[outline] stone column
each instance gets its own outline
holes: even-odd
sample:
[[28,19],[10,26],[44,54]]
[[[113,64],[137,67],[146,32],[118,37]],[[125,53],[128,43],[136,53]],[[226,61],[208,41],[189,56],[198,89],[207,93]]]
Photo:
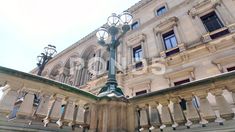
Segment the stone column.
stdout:
[[166,100],[167,101],[162,101],[158,102],[162,105],[161,113],[160,118],[161,116],[162,125],[161,123],[160,129],[162,129],[166,127],[166,125],[174,124],[173,123],[172,116],[170,110],[168,106],[169,102]]
[[174,130],[178,125],[180,123],[185,122],[185,120],[183,112],[179,103],[179,99],[177,98],[171,98],[171,100],[173,103],[173,111],[172,116],[173,114],[174,125],[173,123],[172,127]]
[[204,91],[203,91],[199,93],[195,93],[195,94],[200,100],[199,113],[200,117],[201,121],[200,119],[200,125],[201,123],[203,127],[204,126],[209,122],[205,119],[214,119],[215,117],[214,111],[213,110],[208,100],[207,99],[207,95],[208,93]]
[[135,130],[136,124],[135,124],[137,119],[135,115],[136,113],[135,112],[135,108],[133,104],[128,104],[127,109],[127,114],[125,115],[129,115],[127,117],[127,131],[130,132],[134,132]]
[[16,85],[12,84],[8,82],[8,83],[2,90],[3,94],[0,102],[0,113],[3,115],[7,115],[13,110],[15,102],[16,102],[18,95],[17,89],[21,87],[19,87]]
[[127,131],[126,123],[122,120],[127,120],[127,105],[125,99],[125,98],[110,97],[106,96],[97,102],[98,106],[97,111],[98,109],[97,115],[98,113],[98,124],[97,131],[102,132],[112,132]]
[[214,110],[216,117],[215,123],[216,122],[222,125],[225,120],[226,119],[224,119],[220,116],[224,115],[226,117],[227,115],[227,117],[233,113],[232,109],[231,109],[229,104],[228,103],[225,99],[223,95],[222,96],[223,91],[222,91],[223,89],[221,88],[217,88],[219,89],[215,89],[210,92],[215,96],[216,104],[216,106],[214,106]]
[[22,103],[19,108],[19,111],[17,113],[17,117],[27,117],[32,116],[33,108],[34,96],[34,92],[32,91],[27,91],[27,94],[26,94]]
[[98,128],[97,123],[97,121],[98,113],[96,104],[90,104],[90,116],[91,120],[90,121],[90,125],[89,132],[96,132],[97,130],[97,126]]

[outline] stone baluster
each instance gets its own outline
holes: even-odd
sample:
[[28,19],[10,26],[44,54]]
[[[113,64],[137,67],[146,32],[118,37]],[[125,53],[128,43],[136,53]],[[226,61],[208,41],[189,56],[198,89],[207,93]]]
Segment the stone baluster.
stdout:
[[179,123],[185,122],[185,117],[182,110],[180,105],[179,103],[179,99],[176,97],[173,98],[171,98],[171,100],[173,104],[173,107],[172,116],[173,114],[172,118],[173,116],[173,121],[174,123],[172,125],[173,130],[177,129],[175,128],[178,127]]
[[55,102],[53,108],[52,107],[51,119],[56,120],[61,117],[61,111],[62,101],[64,98],[64,96],[57,94],[56,95]]
[[[74,103],[76,99],[72,98],[68,98],[67,100],[66,98],[66,103],[64,107],[64,110],[63,111],[61,110],[60,118],[59,119],[56,123],[57,123],[59,127],[62,127],[64,123],[65,122],[69,123],[73,121],[73,116],[75,108],[75,103]],[[61,108],[62,110],[62,107]]]
[[193,107],[192,100],[192,96],[184,96],[183,98],[185,99],[186,103],[186,110],[183,111],[187,122],[185,123],[185,127],[186,125],[188,129],[192,124],[192,121],[197,120],[200,118],[199,115],[198,111],[197,113],[197,107],[196,109],[194,105]]
[[[86,125],[86,127],[90,125],[91,119],[91,115],[90,106],[88,104],[84,106],[85,111],[84,116],[84,122]],[[92,118],[93,120],[93,117]]]
[[67,101],[65,112],[63,118],[60,118],[64,120],[62,121],[65,122],[72,123],[74,118],[75,107],[75,103],[76,99],[74,98],[68,98]]
[[50,95],[45,93],[42,93],[42,96],[41,96],[39,105],[36,111],[36,113],[37,117],[38,117],[42,118],[47,116],[48,106],[50,99]]
[[86,123],[84,121],[85,117],[84,119],[85,115],[84,117],[85,111],[84,107],[85,103],[80,101],[78,102],[80,103],[77,103],[78,108],[77,112],[76,121],[75,119],[76,124],[83,125]]
[[204,128],[208,122],[207,119],[214,119],[215,117],[215,116],[214,112],[207,98],[208,93],[204,91],[199,92],[194,94],[200,99],[200,105],[198,111],[198,112],[200,116],[200,123]]
[[26,94],[22,103],[19,108],[19,111],[17,113],[17,117],[28,117],[32,116],[33,109],[34,95],[35,92],[34,92],[30,90],[28,91],[27,89],[27,94]]
[[59,94],[52,96],[51,95],[50,100],[48,104],[48,108],[47,115],[44,119],[43,121],[44,123],[45,128],[51,120],[58,120],[60,118],[61,112],[61,108],[63,96],[61,95],[57,95]]
[[151,128],[150,126],[149,130],[152,130],[161,126],[162,123],[161,122],[160,114],[158,108],[157,108],[159,104],[155,102],[154,103],[150,103],[150,114],[149,112],[150,118],[150,122]]
[[234,115],[233,119],[235,120],[235,89],[232,89],[230,90],[232,95],[233,101],[232,112],[233,110]]
[[16,102],[18,96],[18,92],[17,92],[20,87],[19,86],[21,85],[17,84],[11,83],[8,82],[6,86],[2,89],[3,94],[0,101],[0,111],[1,115],[8,115],[13,110],[15,102]]
[[163,100],[165,101],[160,101],[158,102],[162,105],[160,117],[161,117],[162,125],[161,123],[160,129],[163,130],[166,126],[167,125],[173,124],[173,121],[172,116],[170,110],[168,106],[169,105],[169,101],[167,100]]
[[143,131],[145,128],[149,128],[149,122],[148,109],[148,105],[143,105],[145,106],[138,106],[141,108],[139,109],[140,111],[139,115],[140,113],[139,117],[140,116],[139,118],[140,122],[140,127],[139,131]]
[[215,89],[211,90],[211,93],[215,96],[216,104],[213,108],[214,108],[214,113],[215,111],[216,118],[215,122],[220,123],[218,124],[223,125],[223,122],[226,120],[221,117],[222,116],[226,116],[224,117],[228,116],[227,117],[233,113],[233,112],[230,106],[222,94],[223,93],[223,89],[221,88],[217,88],[219,89]]

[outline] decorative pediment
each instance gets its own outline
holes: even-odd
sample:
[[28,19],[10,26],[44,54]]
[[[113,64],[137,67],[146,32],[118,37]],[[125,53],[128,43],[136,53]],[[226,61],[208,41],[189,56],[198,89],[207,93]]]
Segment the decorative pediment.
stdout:
[[220,0],[202,0],[198,2],[197,3],[197,4],[193,6],[193,8],[189,10],[188,14],[193,17],[197,16],[197,15],[207,11],[214,8],[218,5],[220,5]]
[[221,57],[223,58],[218,58],[212,61],[212,63],[217,64],[219,64],[224,65],[225,63],[225,65],[231,63],[235,62],[235,55],[229,55],[231,56]]
[[142,33],[140,34],[136,34],[132,35],[129,37],[128,37],[127,41],[127,45],[130,46],[137,44],[144,41],[146,39],[146,35]]
[[185,76],[191,76],[192,75],[192,71],[193,73],[195,68],[193,67],[189,67],[182,70],[180,70],[173,72],[167,73],[163,76],[166,78],[172,79],[177,78],[179,78]]
[[157,25],[156,26],[154,29],[157,33],[160,32],[160,33],[165,31],[175,26],[176,25],[177,25],[178,18],[174,16],[175,17],[172,17],[165,19],[162,21]]
[[128,85],[129,88],[140,89],[144,88],[148,88],[151,83],[151,80],[147,79],[149,80],[144,80],[138,83],[132,83]]

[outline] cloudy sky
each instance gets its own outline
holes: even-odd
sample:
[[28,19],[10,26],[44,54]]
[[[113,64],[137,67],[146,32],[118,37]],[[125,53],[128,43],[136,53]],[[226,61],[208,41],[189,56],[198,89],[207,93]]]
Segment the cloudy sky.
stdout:
[[42,52],[44,47],[48,44],[56,45],[58,53],[63,50],[91,32],[98,28],[106,22],[108,16],[113,12],[120,13],[125,10],[139,1],[140,0],[0,0],[0,66],[8,67],[26,72],[28,72],[35,67],[37,62],[36,57],[38,55]]

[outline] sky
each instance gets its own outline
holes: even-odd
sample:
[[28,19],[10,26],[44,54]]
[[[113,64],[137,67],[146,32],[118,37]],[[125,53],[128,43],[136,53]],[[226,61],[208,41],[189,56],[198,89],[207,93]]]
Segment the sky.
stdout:
[[43,48],[49,44],[55,45],[57,47],[57,51],[59,52],[71,45],[101,26],[107,21],[107,17],[111,15],[111,13],[115,13],[119,14],[123,11],[127,9],[139,1],[140,0],[0,0],[0,66],[2,66],[26,72],[28,72],[36,67],[37,60],[36,58],[42,51],[43,53]]

